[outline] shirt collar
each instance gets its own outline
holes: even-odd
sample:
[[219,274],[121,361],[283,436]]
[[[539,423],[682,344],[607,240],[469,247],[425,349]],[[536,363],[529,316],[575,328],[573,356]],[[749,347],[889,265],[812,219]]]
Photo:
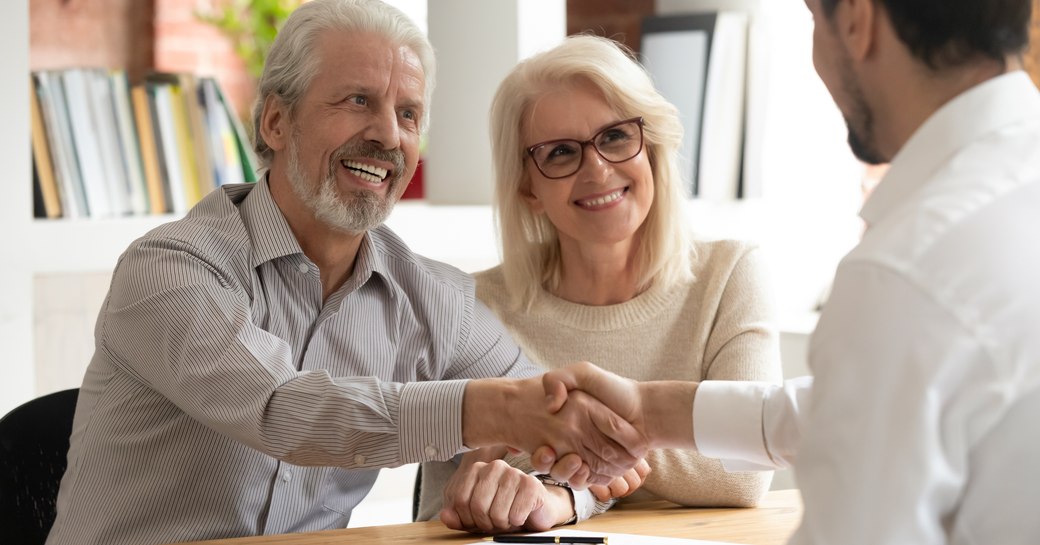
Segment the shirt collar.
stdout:
[[[240,207],[242,219],[253,243],[253,257],[252,266],[256,267],[268,261],[291,255],[304,255],[299,243],[270,193],[266,174],[262,179],[251,185],[255,186],[245,198]],[[355,263],[354,271],[347,282],[350,292],[366,283],[374,274],[384,282],[392,296],[396,296],[400,290],[390,275],[382,254],[385,227],[380,226],[370,231],[363,237]]]
[[1026,118],[1040,115],[1040,96],[1035,85],[1023,71],[1014,71],[988,80],[964,92],[941,107],[919,127],[894,158],[888,171],[861,209],[860,215],[867,225],[875,225],[912,193],[924,186],[949,159],[967,145],[985,135]]
[[383,235],[382,230],[386,228],[381,226],[367,232],[363,238],[355,262],[354,270],[347,282],[350,292],[367,282],[373,275],[384,283],[392,297],[396,297],[400,289],[390,275],[384,259],[384,254],[382,241]]
[[255,186],[240,206],[242,220],[253,243],[253,267],[281,257],[303,253],[302,249],[270,193],[267,175],[253,184]]

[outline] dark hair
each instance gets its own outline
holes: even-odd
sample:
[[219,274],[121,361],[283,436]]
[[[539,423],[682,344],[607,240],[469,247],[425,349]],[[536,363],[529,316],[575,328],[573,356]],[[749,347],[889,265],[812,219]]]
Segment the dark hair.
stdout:
[[[958,66],[974,58],[980,57],[1003,61],[1007,55],[1021,53],[1028,44],[1033,0],[872,0],[882,4],[887,12],[898,35],[914,56],[933,70]],[[839,0],[821,0],[826,16],[832,16]]]

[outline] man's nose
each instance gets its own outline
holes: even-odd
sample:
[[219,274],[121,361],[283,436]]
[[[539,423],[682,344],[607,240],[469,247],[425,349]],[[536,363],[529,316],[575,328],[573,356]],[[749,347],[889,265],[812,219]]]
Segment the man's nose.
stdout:
[[383,149],[397,149],[400,145],[400,126],[398,122],[397,112],[391,108],[389,110],[383,109],[373,113],[363,136],[369,142],[377,143]]

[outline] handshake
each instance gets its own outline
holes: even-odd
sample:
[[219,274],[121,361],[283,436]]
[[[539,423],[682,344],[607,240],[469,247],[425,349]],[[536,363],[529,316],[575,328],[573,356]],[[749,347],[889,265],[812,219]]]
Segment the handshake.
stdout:
[[486,379],[473,381],[467,386],[463,408],[463,440],[471,448],[500,445],[531,454],[531,463],[536,470],[579,489],[594,485],[605,486],[641,462],[650,448],[694,448],[692,411],[697,382],[661,381],[639,383],[603,370],[589,363],[578,363],[527,379]]

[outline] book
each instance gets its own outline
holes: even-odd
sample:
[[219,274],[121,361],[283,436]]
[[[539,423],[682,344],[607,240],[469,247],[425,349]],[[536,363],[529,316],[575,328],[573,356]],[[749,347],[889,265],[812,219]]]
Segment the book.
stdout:
[[133,85],[130,91],[138,137],[138,144],[147,192],[149,212],[153,214],[162,214],[171,211],[164,190],[165,182],[160,172],[159,155],[160,151],[157,145],[157,139],[153,123],[149,96],[144,84]]
[[58,184],[54,173],[52,159],[39,99],[34,82],[34,78],[30,75],[30,125],[35,175],[38,181],[42,210],[42,214],[38,217],[57,218],[62,216],[62,211]]
[[157,140],[157,146],[160,151],[159,156],[159,162],[164,174],[166,196],[172,212],[177,213],[184,213],[188,210],[187,197],[186,178],[183,172],[183,168],[175,124],[173,85],[167,82],[150,81],[148,85],[153,111],[153,122],[156,128]]
[[242,183],[246,180],[234,130],[223,102],[219,96],[219,89],[214,78],[200,78],[199,83],[205,115],[206,134],[214,167],[215,185],[220,185],[238,183]]
[[257,173],[260,163],[253,150],[249,136],[237,114],[236,114],[232,104],[227,100],[218,86],[216,87],[217,95],[230,122],[234,132],[236,149],[239,155],[244,177],[246,182],[257,182]]
[[33,217],[38,218],[47,218],[46,204],[45,206],[39,175],[39,172],[36,164],[36,160],[34,155],[32,172],[33,178],[33,190],[32,194],[33,200]]
[[83,69],[71,69],[60,73],[65,92],[65,99],[70,129],[69,133],[74,144],[76,162],[78,166],[90,217],[112,217],[113,210],[109,196],[108,180],[101,150],[96,137],[96,131],[92,117],[91,96]]
[[144,177],[140,144],[140,138],[137,133],[134,113],[129,94],[129,85],[125,71],[115,70],[108,74],[112,95],[120,155],[127,185],[129,210],[132,214],[141,215],[149,213],[148,190]]
[[184,110],[187,123],[185,134],[191,146],[191,154],[195,171],[196,186],[193,204],[213,190],[215,186],[213,170],[214,158],[210,156],[210,152],[206,134],[203,108],[199,86],[196,79],[192,74],[178,74],[178,81],[182,91],[182,98],[184,102]]
[[180,167],[183,178],[183,189],[185,193],[185,203],[187,208],[191,208],[201,198],[201,193],[196,158],[194,154],[194,145],[186,107],[185,90],[178,84],[170,85],[172,115],[174,134]]
[[43,71],[35,74],[36,87],[52,157],[55,174],[60,188],[63,216],[67,218],[76,218],[87,217],[89,210],[80,175],[70,128],[64,94],[64,86],[59,72]]
[[130,196],[132,192],[123,163],[116,125],[116,115],[109,75],[104,70],[96,69],[83,70],[87,91],[87,96],[93,130],[95,136],[104,178],[110,209],[113,216],[123,216],[131,214]]

